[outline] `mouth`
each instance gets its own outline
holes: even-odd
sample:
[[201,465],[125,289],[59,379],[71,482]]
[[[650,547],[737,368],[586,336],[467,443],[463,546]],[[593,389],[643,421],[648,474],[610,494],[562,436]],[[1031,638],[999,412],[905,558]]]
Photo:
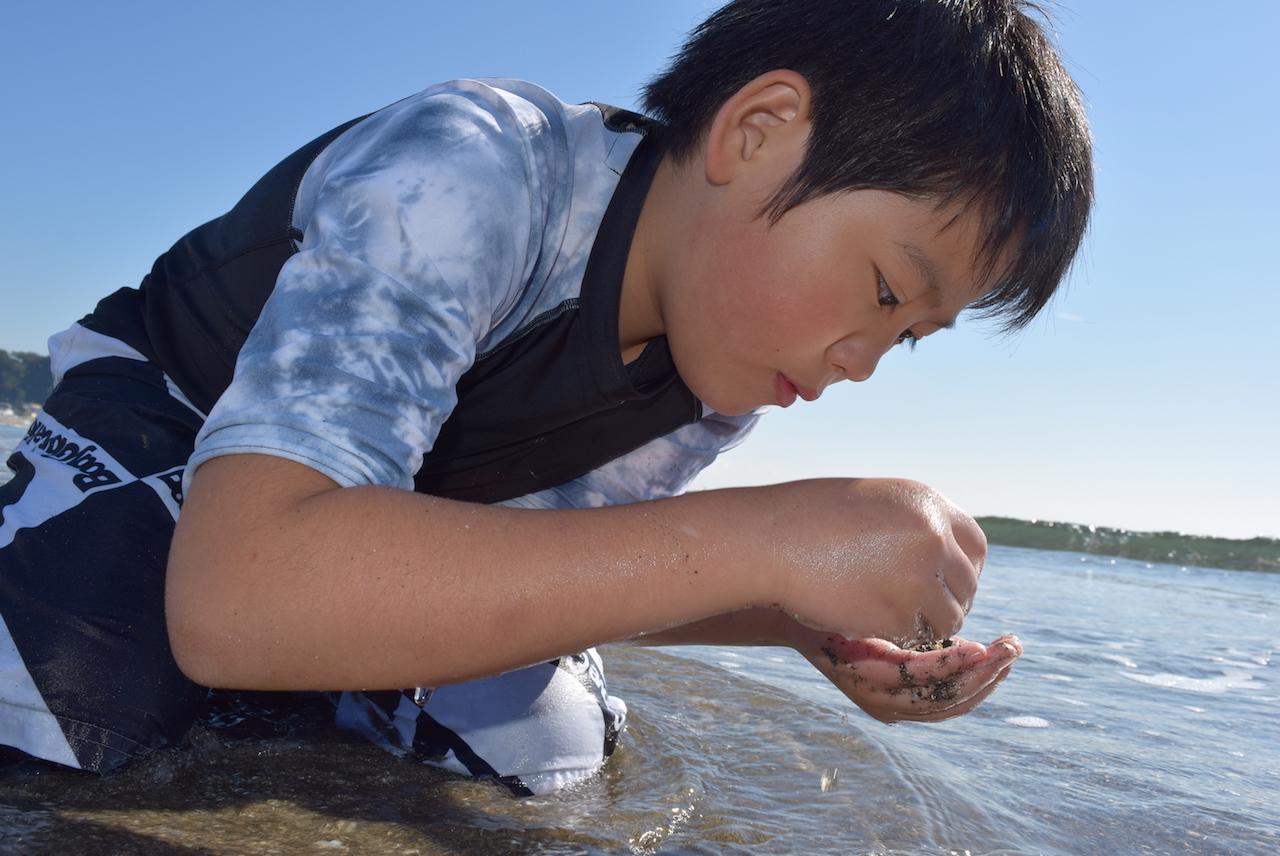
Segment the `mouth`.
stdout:
[[774,389],[774,393],[775,399],[778,405],[784,408],[789,407],[795,401],[798,396],[798,389],[780,372],[775,374]]
[[783,408],[789,407],[798,398],[808,401],[814,401],[819,397],[820,393],[814,389],[794,383],[780,372],[775,375],[774,392],[776,403]]

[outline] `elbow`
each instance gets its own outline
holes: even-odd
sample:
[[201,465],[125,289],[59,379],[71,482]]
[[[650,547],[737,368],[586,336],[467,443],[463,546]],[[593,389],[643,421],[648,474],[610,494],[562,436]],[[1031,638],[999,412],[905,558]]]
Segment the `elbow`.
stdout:
[[316,689],[307,683],[309,677],[284,667],[280,651],[268,645],[263,637],[241,632],[233,622],[220,622],[203,615],[193,620],[183,610],[169,606],[167,610],[167,625],[170,648],[175,662],[184,675],[195,683],[210,688],[238,690],[273,691]]
[[184,607],[179,599],[167,598],[166,610],[169,645],[175,662],[184,675],[197,684],[210,688],[244,690],[283,690],[300,688],[281,682],[279,670],[272,670],[272,651],[265,649],[263,640],[238,627],[233,617],[225,621],[203,609],[196,611]]
[[165,590],[165,612],[169,646],[178,668],[195,683],[212,688],[261,691],[318,689],[313,668],[319,659],[312,656],[319,650],[316,635],[298,627],[294,608],[299,604],[280,587],[269,582],[279,577],[270,564],[250,557],[258,555],[250,548],[248,558],[233,551],[202,551],[176,540],[170,555]]
[[174,659],[180,670],[188,679],[201,686],[220,688],[232,688],[235,681],[229,680],[224,671],[214,659],[208,656],[207,648],[196,643],[191,634],[184,628],[174,626],[174,622],[169,622],[169,642]]
[[231,656],[227,649],[234,646],[234,637],[226,632],[226,624],[220,634],[216,627],[218,620],[194,604],[183,587],[170,584],[166,586],[166,623],[170,648],[177,666],[192,681],[203,686],[230,689],[247,689],[245,675],[237,673],[237,660],[242,662],[253,658]]
[[294,513],[302,500],[337,487],[332,481],[296,463],[268,456],[232,455],[205,462],[195,473],[171,541],[165,585],[165,609],[170,648],[180,670],[193,681],[211,687],[252,690],[294,689],[297,651],[315,647],[317,636],[304,624],[299,633],[298,592],[307,579],[297,571],[306,564],[301,558],[317,540],[313,532],[298,527]]
[[252,605],[245,602],[225,564],[214,562],[221,572],[179,547],[171,552],[165,586],[165,613],[169,645],[177,666],[191,680],[203,686],[230,689],[263,689],[260,676],[255,674],[263,660],[253,652],[252,622],[246,608]]

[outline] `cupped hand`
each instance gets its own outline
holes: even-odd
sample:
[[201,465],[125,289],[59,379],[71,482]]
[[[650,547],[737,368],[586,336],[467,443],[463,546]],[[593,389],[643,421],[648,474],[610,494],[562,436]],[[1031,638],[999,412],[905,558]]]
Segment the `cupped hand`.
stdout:
[[1008,674],[1014,662],[1023,652],[1017,636],[1004,635],[986,647],[980,643],[956,638],[949,647],[931,651],[918,651],[900,647],[882,639],[847,639],[835,634],[826,634],[812,643],[816,649],[801,651],[826,677],[869,715],[882,722],[914,721],[927,722],[940,721],[967,713],[987,698]]
[[882,638],[903,644],[913,639],[939,639],[956,634],[973,602],[986,553],[986,539],[974,519],[933,489],[917,482],[895,479],[857,479],[798,482],[775,487],[781,500],[776,525],[760,533],[773,539],[773,555],[784,573],[785,585],[776,605],[810,628],[841,634],[844,638]]

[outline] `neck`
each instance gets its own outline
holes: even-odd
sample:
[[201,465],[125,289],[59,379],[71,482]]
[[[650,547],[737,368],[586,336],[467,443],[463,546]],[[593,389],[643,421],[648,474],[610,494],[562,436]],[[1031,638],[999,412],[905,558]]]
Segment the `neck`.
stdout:
[[650,339],[665,334],[660,288],[668,263],[672,235],[680,232],[682,212],[676,202],[681,196],[678,190],[684,172],[673,165],[670,156],[666,154],[660,163],[643,205],[629,250],[620,296],[619,339],[623,362],[628,363],[638,357]]

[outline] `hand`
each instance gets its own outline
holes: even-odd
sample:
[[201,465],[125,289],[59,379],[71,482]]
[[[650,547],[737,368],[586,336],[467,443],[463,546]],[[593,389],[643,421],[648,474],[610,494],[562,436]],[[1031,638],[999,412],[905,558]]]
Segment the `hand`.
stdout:
[[936,491],[913,481],[882,479],[832,480],[780,484],[773,526],[760,531],[762,536],[773,539],[773,555],[785,578],[777,606],[811,628],[839,633],[846,638],[882,638],[904,645],[913,640],[945,638],[958,632],[973,600],[986,551],[986,538],[974,520]]
[[914,721],[927,722],[940,721],[967,713],[987,698],[1008,674],[1013,662],[1023,653],[1020,641],[1013,635],[1002,636],[986,647],[979,643],[956,638],[950,647],[934,651],[917,651],[901,648],[882,639],[846,639],[834,634],[826,634],[808,641],[801,652],[834,684],[869,715],[882,722]]

